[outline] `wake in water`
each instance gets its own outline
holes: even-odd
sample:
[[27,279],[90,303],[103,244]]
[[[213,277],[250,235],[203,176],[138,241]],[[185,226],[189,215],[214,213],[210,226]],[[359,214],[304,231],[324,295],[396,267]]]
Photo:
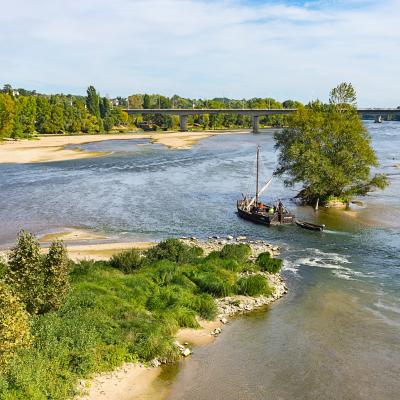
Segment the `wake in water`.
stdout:
[[308,267],[327,269],[332,271],[332,274],[338,278],[346,280],[357,280],[358,277],[371,277],[374,273],[366,273],[353,269],[348,265],[353,263],[349,260],[349,256],[344,255],[332,252],[324,252],[316,248],[308,248],[301,251],[307,253],[307,256],[301,257],[294,260],[285,260],[283,270],[291,272],[296,275],[298,275],[301,268]]

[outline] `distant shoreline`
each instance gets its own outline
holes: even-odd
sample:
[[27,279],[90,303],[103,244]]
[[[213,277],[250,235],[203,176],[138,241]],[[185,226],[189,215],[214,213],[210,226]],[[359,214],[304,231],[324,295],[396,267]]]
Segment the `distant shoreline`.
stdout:
[[32,163],[51,162],[89,158],[105,156],[111,153],[104,152],[88,152],[77,149],[67,149],[66,146],[71,145],[78,145],[111,140],[149,139],[153,143],[161,144],[172,149],[188,149],[202,139],[212,136],[233,134],[248,131],[238,130],[231,130],[227,131],[207,131],[185,132],[123,133],[117,134],[79,135],[63,136],[65,135],[43,136],[38,136],[36,140],[31,140],[25,139],[14,141],[8,141],[0,142],[0,163],[10,163],[19,164]]

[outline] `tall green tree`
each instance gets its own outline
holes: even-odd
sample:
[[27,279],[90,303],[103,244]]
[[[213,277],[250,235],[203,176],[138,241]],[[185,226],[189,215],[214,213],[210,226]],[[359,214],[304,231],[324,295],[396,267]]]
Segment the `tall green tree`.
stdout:
[[12,135],[14,137],[27,137],[32,136],[35,132],[36,108],[36,98],[31,96],[19,96],[16,102],[15,122],[14,123]]
[[326,105],[319,102],[310,103],[307,107],[299,107],[298,112],[288,118],[288,127],[275,133],[276,147],[280,152],[278,162],[278,166],[275,174],[279,176],[285,175],[285,185],[292,186],[299,183],[304,186],[298,195],[307,203],[312,204],[319,198],[322,202],[333,196],[343,199],[350,198],[355,195],[363,195],[374,188],[384,188],[387,184],[386,176],[377,174],[371,177],[371,168],[378,165],[377,159],[371,144],[369,135],[352,103],[355,98],[352,94],[348,97],[334,94],[340,92],[340,86],[332,91],[335,100]]
[[51,245],[43,264],[44,298],[43,311],[55,310],[59,308],[67,293],[69,288],[69,279],[70,265],[66,249],[62,241],[54,241]]
[[143,107],[144,109],[148,109],[151,108],[150,101],[150,96],[147,94],[146,93],[143,97]]
[[111,107],[110,100],[105,97],[104,97],[100,99],[100,114],[101,118],[105,118],[105,117],[109,116],[109,115],[111,111]]
[[36,102],[37,106],[36,115],[36,130],[40,133],[53,133],[51,107],[50,103],[47,97],[39,97]]
[[100,118],[100,97],[93,86],[89,86],[87,90],[86,105],[88,110],[90,114],[98,118]]
[[13,131],[16,109],[15,102],[13,98],[10,94],[6,93],[0,93],[0,137],[10,137]]
[[18,235],[17,244],[10,252],[8,266],[5,276],[5,281],[9,286],[13,288],[25,305],[28,312],[32,314],[38,313],[43,303],[43,284],[42,265],[40,253],[40,246],[38,240],[32,235],[22,230]]

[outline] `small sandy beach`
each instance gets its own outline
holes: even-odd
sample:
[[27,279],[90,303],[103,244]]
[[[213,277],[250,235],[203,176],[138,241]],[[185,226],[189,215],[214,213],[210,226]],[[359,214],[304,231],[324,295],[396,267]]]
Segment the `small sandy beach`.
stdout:
[[83,135],[69,136],[59,135],[40,137],[30,140],[24,140],[0,142],[0,163],[28,163],[51,162],[86,158],[99,157],[109,154],[102,152],[88,152],[77,149],[67,149],[66,146],[73,145],[79,145],[88,143],[112,140],[148,139],[153,143],[158,143],[174,149],[185,149],[189,148],[200,140],[213,135],[225,135],[233,133],[228,131],[206,131],[202,132],[187,132],[147,133],[115,134]]

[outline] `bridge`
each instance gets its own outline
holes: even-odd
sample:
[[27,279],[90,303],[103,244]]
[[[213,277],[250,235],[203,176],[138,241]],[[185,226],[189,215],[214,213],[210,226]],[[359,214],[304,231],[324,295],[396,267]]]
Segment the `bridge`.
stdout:
[[[252,130],[255,134],[259,132],[259,119],[261,116],[278,115],[284,115],[291,114],[297,111],[297,109],[284,108],[280,109],[203,109],[205,108],[199,109],[194,108],[192,109],[163,109],[126,109],[122,110],[130,114],[150,114],[173,115],[179,116],[180,122],[180,131],[187,131],[187,117],[193,115],[216,114],[232,114],[250,116],[252,119]],[[360,115],[371,115],[377,118],[383,115],[400,114],[400,108],[359,108],[357,110]]]

